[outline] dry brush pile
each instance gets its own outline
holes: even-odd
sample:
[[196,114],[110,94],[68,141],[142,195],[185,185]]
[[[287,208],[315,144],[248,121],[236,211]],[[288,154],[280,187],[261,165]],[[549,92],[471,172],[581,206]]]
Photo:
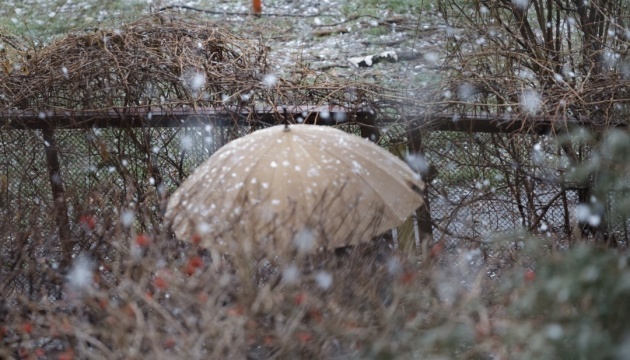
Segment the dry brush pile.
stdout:
[[[264,44],[240,37],[207,20],[166,13],[161,13],[113,28],[105,28],[72,33],[42,48],[24,50],[9,36],[2,37],[3,44],[0,98],[1,110],[30,110],[45,117],[50,111],[94,110],[95,114],[116,108],[122,115],[134,108],[152,107],[167,110],[179,108],[215,107],[222,108],[229,107],[235,114],[258,107],[314,105],[340,106],[351,110],[370,106],[377,112],[383,106],[376,106],[378,86],[349,79],[342,81],[323,81],[297,65],[292,78],[280,78],[274,74],[267,58],[267,50]],[[253,113],[248,120],[253,123],[257,120]]]

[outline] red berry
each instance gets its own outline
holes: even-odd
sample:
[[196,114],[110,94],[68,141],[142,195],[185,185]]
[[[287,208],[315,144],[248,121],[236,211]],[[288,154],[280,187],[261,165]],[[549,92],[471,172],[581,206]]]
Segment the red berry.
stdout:
[[304,303],[306,299],[306,295],[305,294],[300,292],[301,293],[297,293],[294,297],[294,301],[296,305],[300,305]]
[[79,223],[86,228],[90,230],[94,230],[96,226],[96,221],[93,215],[82,215],[79,220]]
[[168,287],[168,282],[164,278],[160,276],[156,276],[154,279],[153,283],[154,285],[157,289],[166,290]]
[[136,244],[139,246],[144,247],[148,247],[150,244],[151,246],[152,241],[150,237],[144,234],[138,234],[136,238]]
[[22,330],[24,333],[31,334],[33,331],[33,326],[32,324],[27,322],[22,325]]
[[192,267],[197,268],[202,267],[204,263],[202,258],[199,256],[194,256],[190,258],[188,262]]
[[296,335],[297,339],[302,343],[304,344],[310,342],[312,339],[312,334],[308,332],[298,332]]
[[191,242],[195,245],[199,245],[201,241],[201,236],[198,234],[196,233],[192,235]]
[[529,269],[525,272],[524,277],[524,278],[527,282],[531,282],[535,280],[536,276],[535,270]]
[[74,358],[74,352],[71,350],[73,349],[69,349],[63,352],[64,353],[59,354],[58,360],[73,360]]

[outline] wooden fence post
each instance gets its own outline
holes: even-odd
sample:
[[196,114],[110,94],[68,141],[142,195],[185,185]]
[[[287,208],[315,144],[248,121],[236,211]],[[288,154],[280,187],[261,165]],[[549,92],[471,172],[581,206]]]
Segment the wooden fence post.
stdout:
[[63,183],[60,170],[60,164],[57,146],[54,135],[54,130],[50,128],[45,128],[42,130],[45,149],[46,163],[52,192],[53,208],[55,219],[58,229],[60,244],[63,255],[61,263],[61,268],[64,272],[72,262],[73,245],[69,222],[68,212]]
[[[428,184],[434,175],[434,171],[429,170],[427,174],[423,174],[423,179],[427,184],[424,191],[424,206],[420,207],[416,212],[418,231],[420,235],[420,250],[424,249],[429,244],[433,241],[433,235],[430,210],[430,204],[428,194]],[[407,131],[409,143],[409,154],[416,154],[424,156],[422,141],[422,132],[418,122],[410,122],[407,127]]]

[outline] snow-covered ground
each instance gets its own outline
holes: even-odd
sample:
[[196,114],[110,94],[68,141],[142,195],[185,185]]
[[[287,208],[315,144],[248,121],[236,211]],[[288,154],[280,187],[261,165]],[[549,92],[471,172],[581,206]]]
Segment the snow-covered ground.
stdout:
[[[307,65],[309,70],[335,77],[358,76],[365,79],[401,86],[424,84],[433,78],[442,58],[446,29],[432,5],[423,5],[414,1],[407,1],[309,0],[305,1],[283,0],[262,1],[264,14],[258,18],[251,15],[251,0],[231,1],[195,0],[191,1],[135,0],[98,1],[94,0],[31,0],[21,1],[9,0],[0,4],[0,23],[6,32],[31,37],[32,43],[39,46],[71,30],[92,31],[100,27],[114,26],[124,20],[168,7],[177,7],[169,11],[178,11],[195,16],[202,16],[229,28],[242,37],[259,40],[268,46],[277,74],[282,75],[292,65],[298,61]],[[356,69],[347,59],[353,57],[379,54],[384,51],[394,51],[412,54],[412,60],[393,64],[389,63],[379,64],[371,68]],[[208,11],[204,12],[181,8],[180,6]]]

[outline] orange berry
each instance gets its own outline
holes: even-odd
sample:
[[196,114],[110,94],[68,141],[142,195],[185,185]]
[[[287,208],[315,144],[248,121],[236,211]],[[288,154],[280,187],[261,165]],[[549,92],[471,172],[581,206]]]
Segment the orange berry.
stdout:
[[442,251],[444,247],[444,244],[441,242],[439,242],[431,248],[430,257],[433,258],[437,257]]
[[262,0],[252,0],[252,6],[254,15],[255,14],[261,14],[262,12]]
[[238,305],[231,307],[227,312],[228,315],[231,316],[239,316],[244,314],[244,310],[246,310],[242,307],[244,306]]
[[98,302],[99,307],[102,309],[106,309],[108,305],[108,300],[106,299],[99,299]]
[[196,268],[189,263],[187,263],[183,270],[186,275],[191,276],[195,273],[196,269]]

